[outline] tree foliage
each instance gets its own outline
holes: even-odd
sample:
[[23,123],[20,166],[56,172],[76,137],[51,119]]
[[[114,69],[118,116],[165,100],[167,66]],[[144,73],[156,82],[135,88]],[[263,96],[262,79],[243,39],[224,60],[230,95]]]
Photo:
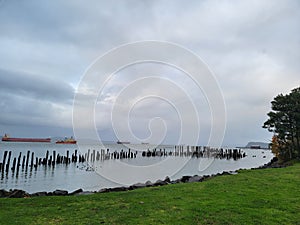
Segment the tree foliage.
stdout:
[[272,150],[280,159],[285,160],[296,158],[300,158],[300,87],[293,89],[290,93],[285,95],[281,94],[277,95],[271,103],[272,107],[271,106],[272,111],[267,114],[269,118],[262,126],[275,134],[272,139]]

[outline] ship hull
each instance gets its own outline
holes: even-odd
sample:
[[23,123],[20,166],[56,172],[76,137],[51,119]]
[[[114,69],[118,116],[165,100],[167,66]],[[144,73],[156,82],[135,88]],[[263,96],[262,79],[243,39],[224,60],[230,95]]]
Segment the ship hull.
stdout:
[[78,142],[76,141],[70,141],[66,142],[62,141],[57,141],[56,144],[75,144]]
[[117,144],[130,144],[130,142],[124,141],[117,141]]
[[51,142],[51,139],[49,138],[44,138],[46,139],[40,138],[8,138],[4,137],[3,136],[2,141],[9,142],[43,142],[47,143]]

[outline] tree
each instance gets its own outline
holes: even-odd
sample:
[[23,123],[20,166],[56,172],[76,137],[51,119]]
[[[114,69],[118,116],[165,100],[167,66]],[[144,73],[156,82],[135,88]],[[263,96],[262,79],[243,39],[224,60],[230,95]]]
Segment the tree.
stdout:
[[275,99],[271,102],[272,108],[271,106],[272,111],[267,114],[269,118],[263,125],[263,127],[274,133],[271,145],[272,145],[272,150],[280,159],[285,160],[291,159],[296,157],[300,158],[300,87],[293,89],[290,93],[286,95],[280,94],[274,98]]

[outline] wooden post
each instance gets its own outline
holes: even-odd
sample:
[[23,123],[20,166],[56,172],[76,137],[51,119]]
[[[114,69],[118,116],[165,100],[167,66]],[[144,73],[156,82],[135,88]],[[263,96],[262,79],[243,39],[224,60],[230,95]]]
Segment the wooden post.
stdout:
[[53,159],[52,166],[55,166],[55,164],[56,160],[55,162],[56,156],[56,151],[53,151]]
[[4,167],[6,162],[7,153],[9,152],[5,151],[4,152],[4,153],[2,165],[2,171],[4,171]]
[[77,163],[77,148],[75,151],[75,159],[74,157],[75,161],[74,159],[75,163]]
[[69,150],[67,150],[66,163],[67,165],[69,161]]
[[32,152],[31,158],[31,162],[30,167],[32,168],[33,167],[34,159],[34,152]]
[[20,166],[21,160],[21,155],[22,153],[20,151],[17,163],[17,169],[18,171]]
[[45,164],[47,164],[49,155],[49,151],[47,149],[45,160]]
[[12,168],[11,168],[13,172],[15,171],[16,163],[16,157],[14,157],[13,162]]
[[48,163],[49,166],[51,166],[52,162],[52,156],[50,156]]
[[87,155],[86,158],[88,162],[90,159],[90,149],[88,149]]
[[36,157],[36,161],[34,167],[37,168],[38,166],[38,157]]
[[26,165],[25,167],[27,168],[28,166],[29,159],[30,151],[27,151]]
[[9,151],[8,159],[6,167],[6,172],[10,171],[9,170],[10,161],[11,157],[11,151]]

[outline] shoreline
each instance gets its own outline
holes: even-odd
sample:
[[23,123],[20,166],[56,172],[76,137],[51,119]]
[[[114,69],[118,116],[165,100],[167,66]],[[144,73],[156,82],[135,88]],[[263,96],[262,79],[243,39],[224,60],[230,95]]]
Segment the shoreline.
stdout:
[[227,172],[225,171],[216,174],[200,176],[199,175],[189,176],[183,176],[180,178],[175,180],[171,180],[168,176],[163,180],[158,179],[155,183],[148,181],[144,183],[138,183],[131,185],[127,187],[123,186],[111,188],[103,188],[98,191],[85,191],[80,188],[74,191],[70,192],[66,190],[56,190],[52,192],[41,191],[29,194],[29,193],[23,190],[17,189],[11,189],[7,191],[3,189],[0,189],[0,198],[26,198],[48,196],[66,196],[85,195],[101,193],[116,192],[125,191],[129,191],[141,188],[161,186],[182,183],[186,183],[203,182],[214,177],[226,175],[231,175],[238,174],[238,170],[252,170],[272,168],[282,168],[290,165],[288,163],[284,164],[279,164],[277,158],[273,157],[270,162],[256,168],[246,169],[241,169],[234,171]]

